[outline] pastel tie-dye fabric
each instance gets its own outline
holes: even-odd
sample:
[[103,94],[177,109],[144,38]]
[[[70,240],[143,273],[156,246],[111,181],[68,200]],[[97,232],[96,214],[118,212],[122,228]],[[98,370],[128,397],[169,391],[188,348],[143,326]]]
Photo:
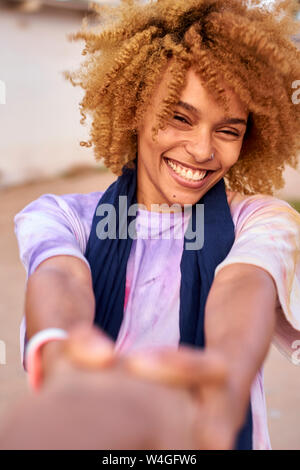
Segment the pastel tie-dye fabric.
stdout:
[[[121,354],[144,349],[150,350],[165,345],[178,348],[179,340],[179,309],[180,263],[183,247],[184,230],[188,221],[188,213],[183,219],[180,213],[174,214],[170,219],[168,214],[152,213],[140,210],[137,216],[137,238],[133,243],[127,267],[124,317],[116,343],[116,350]],[[300,345],[300,216],[289,204],[276,198],[264,195],[244,196],[237,193],[227,192],[228,200],[235,227],[235,241],[229,254],[216,269],[215,274],[224,266],[235,263],[244,263],[256,265],[267,271],[272,277],[275,283],[278,295],[276,328],[273,341],[276,347],[293,363],[297,360],[295,344]],[[21,260],[29,277],[41,262],[50,257],[60,255],[71,255],[80,258],[88,265],[84,254],[91,227],[93,215],[102,192],[94,192],[86,194],[69,194],[63,195],[45,194],[29,204],[14,217],[15,231],[19,246]],[[268,431],[262,366],[254,379],[251,389],[251,402],[253,417],[253,449],[271,449]],[[21,360],[24,365],[24,348],[26,325],[23,315],[20,331]],[[169,237],[166,231],[176,235]]]

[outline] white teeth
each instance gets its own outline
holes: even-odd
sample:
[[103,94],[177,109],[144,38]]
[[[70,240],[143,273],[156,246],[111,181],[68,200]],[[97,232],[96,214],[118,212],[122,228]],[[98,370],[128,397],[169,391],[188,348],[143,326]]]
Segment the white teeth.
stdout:
[[168,159],[166,160],[169,166],[179,175],[187,179],[195,181],[199,181],[203,179],[206,175],[207,171],[206,170],[200,171],[198,170],[195,172],[190,169],[182,168],[181,166],[177,165],[172,161]]

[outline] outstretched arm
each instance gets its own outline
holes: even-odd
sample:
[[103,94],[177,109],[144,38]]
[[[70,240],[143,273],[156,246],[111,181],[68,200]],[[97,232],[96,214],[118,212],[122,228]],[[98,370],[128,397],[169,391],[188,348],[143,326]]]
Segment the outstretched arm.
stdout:
[[197,350],[185,346],[176,351],[165,349],[156,354],[151,358],[140,355],[130,358],[128,365],[132,371],[141,376],[167,383],[177,383],[190,389],[198,402],[200,422],[206,426],[200,426],[198,441],[201,449],[229,449],[233,447],[237,433],[244,422],[250,395],[251,384],[268,351],[273,333],[275,324],[276,290],[272,277],[264,270],[248,264],[237,263],[224,267],[216,276],[207,299],[205,315],[205,338],[206,346],[204,350]]
[[275,326],[276,288],[273,279],[267,272],[260,268],[249,264],[236,263],[225,267],[218,272],[213,283],[206,303],[205,324],[206,345],[207,349],[217,351],[225,358],[228,365],[230,382],[238,402],[245,407],[248,400],[249,390],[257,372],[264,360],[270,346]]
[[[73,256],[54,256],[43,261],[29,278],[27,285],[25,303],[25,309],[27,329],[27,336],[28,340],[37,332],[46,328],[61,328],[69,331],[80,324],[93,326],[95,303],[90,271],[83,261]],[[41,350],[44,368],[43,368],[45,377],[49,374],[57,358],[60,354],[62,345],[60,341],[52,341],[43,346]]]

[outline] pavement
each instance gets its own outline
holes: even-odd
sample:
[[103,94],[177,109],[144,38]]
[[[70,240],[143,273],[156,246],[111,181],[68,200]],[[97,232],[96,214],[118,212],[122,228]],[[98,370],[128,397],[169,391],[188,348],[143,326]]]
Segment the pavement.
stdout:
[[[0,364],[0,423],[5,413],[23,396],[28,393],[27,379],[20,362],[19,335],[19,327],[23,313],[26,275],[25,270],[20,260],[17,242],[14,232],[13,219],[14,215],[36,198],[45,193],[63,194],[70,193],[86,193],[94,191],[104,190],[115,179],[111,173],[104,171],[79,168],[68,176],[50,179],[36,183],[7,188],[0,190],[0,232],[1,236],[0,251],[0,296],[1,300],[0,309],[0,340],[6,345],[6,364]],[[295,449],[300,450],[300,402],[299,398],[300,382],[300,367],[292,364],[272,346],[271,347],[264,363],[264,378],[270,436],[273,449]]]

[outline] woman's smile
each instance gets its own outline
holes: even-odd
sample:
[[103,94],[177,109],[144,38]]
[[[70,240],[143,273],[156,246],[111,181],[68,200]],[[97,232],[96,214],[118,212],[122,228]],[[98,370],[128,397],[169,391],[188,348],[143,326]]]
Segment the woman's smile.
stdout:
[[209,181],[210,181],[211,177],[216,171],[208,170],[192,169],[190,166],[183,164],[175,160],[165,157],[162,158],[168,171],[172,178],[178,183],[183,186],[187,188],[195,189],[199,189]]

